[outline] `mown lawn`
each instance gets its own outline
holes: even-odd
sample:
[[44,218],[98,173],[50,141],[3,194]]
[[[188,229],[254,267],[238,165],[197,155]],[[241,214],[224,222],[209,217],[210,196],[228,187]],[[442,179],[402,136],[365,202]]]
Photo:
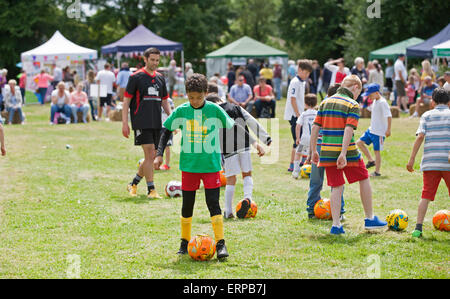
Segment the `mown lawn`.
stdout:
[[[363,212],[357,184],[345,187],[346,211],[345,236],[329,236],[331,221],[309,220],[305,209],[309,180],[293,180],[287,171],[292,143],[288,123],[280,118],[278,125],[272,122],[270,132],[275,138],[267,159],[263,161],[254,154],[254,199],[258,205],[258,214],[255,219],[225,221],[225,235],[230,256],[226,262],[221,263],[214,259],[208,262],[195,262],[188,257],[178,258],[176,252],[179,248],[181,199],[146,200],[144,183],[139,186],[139,198],[129,198],[125,186],[135,174],[137,161],[142,157],[142,150],[121,136],[121,122],[107,122],[62,126],[49,126],[49,106],[30,105],[24,108],[27,118],[25,126],[6,126],[7,156],[0,159],[0,278],[65,278],[73,272],[73,257],[79,261],[79,277],[84,278],[369,278],[379,269],[380,278],[450,278],[450,234],[434,230],[431,220],[434,213],[441,209],[449,209],[449,198],[445,184],[441,182],[436,201],[430,205],[424,224],[424,237],[416,241],[411,238],[422,188],[422,176],[419,170],[420,156],[416,163],[416,173],[410,174],[405,169],[419,121],[404,117],[393,120],[392,137],[387,139],[383,153],[382,177],[372,179],[375,213],[384,218],[390,210],[398,208],[405,210],[409,216],[409,225],[405,232],[365,233],[363,225]],[[209,215],[202,190],[198,190],[192,233],[212,233]],[[178,167],[178,154],[172,154],[171,171],[156,173],[155,182],[160,194],[168,181],[182,179]],[[355,135],[359,138],[369,125],[369,119],[362,119]],[[242,195],[242,179],[238,178],[235,205]],[[277,103],[277,116],[283,116],[285,100]],[[323,196],[328,198],[330,189],[325,186]],[[225,193],[221,191],[221,204],[223,208]]]

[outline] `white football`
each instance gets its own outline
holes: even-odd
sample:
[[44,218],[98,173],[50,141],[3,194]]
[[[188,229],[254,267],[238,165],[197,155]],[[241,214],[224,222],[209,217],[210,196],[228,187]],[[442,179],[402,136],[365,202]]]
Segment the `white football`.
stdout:
[[182,191],[181,186],[182,186],[181,182],[177,181],[169,181],[165,188],[165,192],[168,197],[181,197],[182,195]]

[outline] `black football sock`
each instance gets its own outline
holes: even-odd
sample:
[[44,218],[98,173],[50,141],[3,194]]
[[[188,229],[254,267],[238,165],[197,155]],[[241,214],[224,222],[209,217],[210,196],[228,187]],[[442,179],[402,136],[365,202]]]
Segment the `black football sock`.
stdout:
[[418,230],[422,232],[422,228],[423,224],[416,224],[415,230]]
[[153,190],[155,189],[154,182],[147,182],[148,192],[149,193]]
[[137,173],[131,184],[134,185],[138,185],[142,179],[142,177],[140,177]]

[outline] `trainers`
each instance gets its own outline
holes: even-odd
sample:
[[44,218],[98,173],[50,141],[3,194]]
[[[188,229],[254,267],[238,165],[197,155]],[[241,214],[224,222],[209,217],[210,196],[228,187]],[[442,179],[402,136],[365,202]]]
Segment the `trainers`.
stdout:
[[366,164],[366,168],[368,169],[375,166],[375,164],[376,166],[375,161],[370,161]]
[[418,230],[414,230],[412,234],[413,239],[414,238],[418,238],[422,237],[422,231]]
[[179,251],[176,253],[179,255],[183,255],[188,253],[188,241],[184,239],[181,239],[181,242]]
[[369,175],[372,177],[379,177],[382,175],[380,173],[374,172]]
[[162,197],[157,193],[156,189],[152,189],[148,194],[147,198],[150,199],[162,199]]
[[332,226],[331,231],[330,229],[330,234],[335,235],[345,234],[345,232],[342,225],[340,227]]
[[137,185],[134,185],[131,183],[127,185],[127,191],[129,192],[130,196],[134,196],[133,197],[137,196]]
[[242,201],[241,207],[237,213],[237,217],[240,218],[245,218],[245,217],[247,214],[250,207],[250,199],[246,199]]
[[376,229],[383,228],[387,226],[387,222],[379,220],[380,219],[376,216],[374,216],[373,219],[365,219],[365,229],[367,230],[371,230]]
[[299,175],[299,172],[301,171],[292,171],[292,176],[294,179],[298,179]]
[[171,167],[165,164],[161,166],[160,165],[160,170],[169,170],[170,168]]
[[228,257],[229,255],[227,249],[225,245],[225,240],[223,239],[218,241],[216,246],[217,256],[218,259],[222,259]]
[[415,118],[419,117],[418,113],[416,112],[415,112],[409,117],[411,118]]

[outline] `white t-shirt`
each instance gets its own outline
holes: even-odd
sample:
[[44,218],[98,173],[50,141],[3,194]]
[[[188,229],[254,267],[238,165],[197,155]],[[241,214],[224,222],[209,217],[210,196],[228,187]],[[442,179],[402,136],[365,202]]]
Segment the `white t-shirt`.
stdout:
[[297,124],[301,125],[302,127],[302,133],[300,141],[300,144],[305,146],[309,145],[310,141],[311,133],[311,129],[312,127],[317,114],[317,111],[314,109],[309,109],[305,111],[301,114],[301,115],[297,120]]
[[301,80],[298,76],[295,76],[291,81],[288,89],[284,118],[286,120],[291,120],[292,116],[296,117],[296,115],[291,102],[291,98],[294,97],[296,98],[297,107],[300,114],[304,111],[304,104],[305,86],[306,82]]
[[113,92],[113,85],[116,80],[114,73],[108,70],[101,70],[103,71],[99,71],[95,79],[96,81],[98,80],[100,81],[100,85],[106,85],[107,87],[107,92],[108,94],[112,94]]
[[[336,82],[336,77],[338,70],[339,72],[339,67],[336,65],[332,64],[329,62],[328,62],[323,66],[332,72],[332,74],[330,82],[330,86],[334,85]],[[344,67],[344,71],[343,72],[347,75],[345,76],[350,76],[351,74],[351,73],[348,67]]]
[[450,91],[450,86],[449,82],[446,82],[443,86],[444,89],[448,91]]
[[57,102],[56,105],[60,107],[62,107],[65,103],[65,97],[67,97],[70,101],[70,94],[66,89],[64,92],[65,96],[59,97],[59,94],[58,89],[52,91],[51,96],[52,98],[55,97],[57,98]]
[[404,64],[401,60],[397,59],[394,65],[394,75],[395,81],[401,81],[401,79],[398,73],[401,72],[402,75],[404,80],[407,81],[407,71]]
[[392,117],[389,105],[385,99],[382,96],[379,100],[375,100],[372,105],[368,108],[371,113],[371,124],[369,128],[370,133],[375,135],[384,137],[388,127],[388,123],[387,118]]

